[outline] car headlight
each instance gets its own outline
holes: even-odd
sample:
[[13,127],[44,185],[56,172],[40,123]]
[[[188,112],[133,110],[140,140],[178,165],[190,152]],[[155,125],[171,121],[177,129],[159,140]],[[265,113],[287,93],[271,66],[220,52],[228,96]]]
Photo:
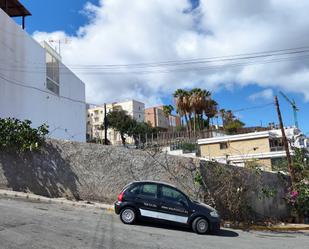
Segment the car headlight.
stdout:
[[215,218],[218,218],[219,216],[219,215],[215,209],[214,211],[210,212],[210,215]]

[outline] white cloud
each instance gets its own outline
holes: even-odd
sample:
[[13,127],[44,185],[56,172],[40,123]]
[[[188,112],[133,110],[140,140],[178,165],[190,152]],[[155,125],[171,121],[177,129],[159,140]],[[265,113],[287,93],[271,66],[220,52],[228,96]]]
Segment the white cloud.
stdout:
[[[252,1],[242,0],[201,0],[198,9],[189,12],[190,2],[186,0],[149,0],[145,1],[137,0],[126,1],[122,0],[101,0],[100,5],[96,6],[88,3],[83,11],[89,18],[89,23],[77,31],[77,36],[69,37],[71,43],[62,47],[62,55],[65,63],[72,66],[72,70],[76,72],[86,84],[87,100],[92,103],[98,103],[131,98],[135,98],[143,101],[148,105],[160,103],[165,95],[171,94],[176,88],[197,86],[213,90],[224,88],[232,88],[235,84],[242,85],[255,84],[265,88],[273,87],[280,88],[286,91],[302,93],[306,100],[309,100],[309,66],[308,59],[262,64],[233,67],[225,67],[219,70],[209,69],[190,72],[186,71],[169,73],[103,74],[94,69],[95,74],[91,74],[89,70],[76,69],[77,65],[89,65],[126,64],[199,58],[274,50],[278,49],[305,46],[309,43],[308,15],[309,1],[269,0]],[[66,36],[64,32],[59,31],[50,34],[39,32],[34,32],[34,37],[38,40],[53,38],[62,38]],[[163,67],[156,70],[168,70]],[[143,71],[155,70],[147,68]]]
[[253,94],[248,97],[249,99],[249,100],[253,101],[260,100],[268,100],[266,101],[272,100],[273,96],[273,90],[271,89],[266,89],[264,90]]

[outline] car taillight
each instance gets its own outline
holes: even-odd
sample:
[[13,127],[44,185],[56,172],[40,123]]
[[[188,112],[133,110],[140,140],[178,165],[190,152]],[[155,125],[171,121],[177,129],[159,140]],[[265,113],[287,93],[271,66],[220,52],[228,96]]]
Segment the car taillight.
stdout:
[[124,193],[125,192],[121,192],[118,197],[118,201],[122,201]]

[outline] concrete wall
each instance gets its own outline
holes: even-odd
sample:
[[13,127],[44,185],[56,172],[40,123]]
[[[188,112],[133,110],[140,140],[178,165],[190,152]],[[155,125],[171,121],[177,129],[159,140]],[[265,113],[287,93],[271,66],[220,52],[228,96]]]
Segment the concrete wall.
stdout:
[[[204,195],[201,186],[195,183],[195,177],[200,168],[203,177],[211,192],[215,193],[222,185],[215,187],[219,184],[213,174],[213,168],[209,162],[177,156],[171,156],[153,151],[142,151],[120,147],[64,141],[53,141],[47,142],[40,152],[17,154],[13,152],[0,151],[0,188],[12,189],[18,191],[24,191],[54,197],[64,197],[108,202],[112,203],[117,197],[123,186],[134,180],[156,180],[168,182],[174,184],[195,199],[203,199]],[[276,174],[262,173],[263,185],[274,187],[279,191],[274,198],[260,200],[257,193],[249,192],[248,203],[261,217],[283,217],[287,215],[287,210],[283,200],[286,181],[281,181]],[[245,169],[229,166],[234,170],[239,170],[249,175],[249,185],[254,186],[258,176],[249,173]],[[231,190],[235,192],[240,179],[233,178],[233,171],[231,175],[224,184],[235,182]],[[227,202],[223,201],[216,206],[224,215],[229,208]],[[227,168],[226,164],[219,167]]]
[[[50,94],[46,87],[46,78],[45,49],[34,40],[0,9],[0,118],[14,117],[20,119],[28,119],[33,122],[33,126],[38,126],[46,122],[50,127],[50,136],[53,138],[65,139],[77,141],[85,141],[86,131],[86,118],[85,114],[86,110],[85,101],[85,88],[84,83],[80,80],[67,68],[62,63],[60,66],[60,93],[61,97]],[[68,98],[81,101],[83,103],[71,101],[65,98]],[[47,92],[39,91],[42,90]]]

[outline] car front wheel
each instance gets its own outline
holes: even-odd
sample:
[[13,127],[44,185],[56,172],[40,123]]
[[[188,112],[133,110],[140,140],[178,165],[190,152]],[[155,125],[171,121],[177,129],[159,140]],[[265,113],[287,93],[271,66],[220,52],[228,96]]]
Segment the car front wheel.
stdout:
[[132,208],[125,208],[121,211],[120,216],[120,218],[123,223],[126,224],[133,224],[136,220],[136,213],[134,209]]
[[209,225],[208,221],[205,218],[199,217],[197,218],[193,221],[192,226],[193,231],[199,234],[206,234],[209,230]]

